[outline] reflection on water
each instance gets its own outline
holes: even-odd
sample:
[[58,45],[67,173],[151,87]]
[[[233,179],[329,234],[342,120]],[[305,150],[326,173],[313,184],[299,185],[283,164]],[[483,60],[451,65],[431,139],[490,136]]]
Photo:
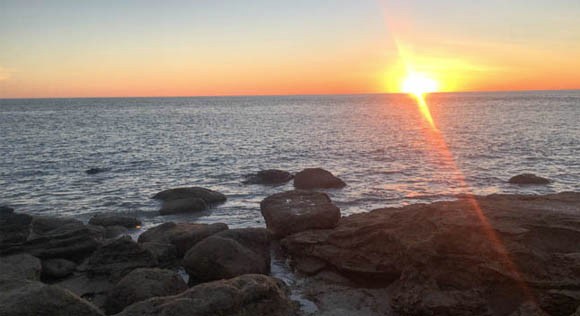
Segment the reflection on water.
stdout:
[[[501,192],[543,193],[580,189],[580,128],[577,123],[580,112],[580,92],[554,92],[431,94],[428,100],[432,116],[451,154],[447,157],[426,135],[430,128],[421,116],[413,99],[402,95],[180,98],[13,100],[0,100],[0,145],[3,154],[0,158],[0,201],[31,212],[73,215],[85,218],[98,211],[125,212],[143,217],[146,226],[168,220],[222,221],[235,226],[263,226],[258,203],[267,195],[291,188],[291,184],[279,187],[245,186],[241,184],[242,175],[262,169],[279,168],[296,172],[306,167],[321,166],[335,173],[349,184],[345,189],[328,191],[345,214],[365,211],[373,208],[448,199],[470,187],[478,194]],[[182,185],[198,185],[218,190],[230,196],[227,203],[195,216],[158,217],[155,212],[158,206],[148,198],[159,190]],[[508,185],[505,181],[511,176],[523,172],[533,172],[555,180],[554,184],[544,187],[521,188]],[[83,171],[92,167],[112,168],[107,172],[88,176]],[[463,174],[466,182],[454,181]]]

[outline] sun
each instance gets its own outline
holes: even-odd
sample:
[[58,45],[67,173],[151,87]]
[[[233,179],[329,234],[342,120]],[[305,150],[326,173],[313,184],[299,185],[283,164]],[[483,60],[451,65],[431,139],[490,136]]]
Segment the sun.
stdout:
[[422,96],[427,93],[430,93],[438,91],[438,83],[434,80],[428,77],[424,74],[415,72],[410,72],[405,78],[402,83],[402,91],[406,93],[412,94],[416,96]]

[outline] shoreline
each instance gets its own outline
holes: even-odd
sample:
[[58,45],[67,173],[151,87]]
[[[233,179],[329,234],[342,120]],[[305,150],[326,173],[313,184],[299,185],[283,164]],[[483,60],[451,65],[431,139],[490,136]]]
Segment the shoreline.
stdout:
[[[371,310],[379,310],[388,315],[411,315],[422,312],[416,308],[440,308],[428,305],[424,300],[415,298],[413,302],[415,309],[411,314],[407,309],[410,305],[408,294],[416,298],[417,293],[423,293],[419,297],[427,297],[436,294],[443,297],[448,296],[445,300],[457,300],[456,304],[472,304],[471,308],[474,315],[484,315],[482,307],[486,304],[472,297],[457,298],[458,293],[472,293],[473,289],[465,284],[451,294],[447,291],[432,287],[426,288],[422,285],[425,281],[418,283],[414,282],[418,277],[414,271],[412,276],[405,270],[400,270],[396,266],[401,264],[418,267],[414,270],[420,272],[420,280],[435,278],[433,282],[440,282],[430,269],[422,270],[420,262],[413,263],[414,257],[413,252],[420,253],[427,257],[433,255],[425,249],[444,246],[441,240],[437,241],[436,230],[427,231],[423,238],[432,242],[430,247],[409,246],[416,244],[416,239],[402,229],[388,228],[394,225],[404,227],[414,223],[429,222],[441,220],[441,216],[428,213],[441,211],[452,217],[458,214],[454,209],[467,209],[466,200],[472,198],[478,201],[489,216],[493,219],[491,225],[501,235],[502,239],[513,243],[518,250],[520,240],[511,238],[515,235],[529,234],[530,227],[538,226],[550,230],[557,229],[553,233],[540,235],[546,240],[538,245],[535,241],[524,246],[560,253],[580,253],[580,245],[569,244],[562,244],[567,238],[572,240],[580,240],[580,192],[563,192],[555,194],[537,195],[494,194],[487,196],[460,197],[457,201],[446,201],[427,204],[416,204],[395,208],[376,209],[369,212],[342,217],[334,227],[315,230],[304,230],[281,238],[279,243],[275,239],[268,243],[268,262],[272,262],[266,274],[290,278],[286,280],[291,291],[292,299],[298,299],[308,306],[302,308],[300,314],[305,315],[312,315],[329,312],[348,311],[348,307],[365,310],[369,313],[359,315],[374,315]],[[64,284],[66,288],[77,290],[79,297],[87,297],[87,293],[81,292],[90,292],[96,281],[103,283],[102,277],[87,277],[86,263],[88,259],[81,259],[70,277],[47,281],[51,284]],[[393,245],[385,244],[382,238],[388,237],[407,245],[407,250],[391,259],[388,251],[379,255],[375,254],[368,257],[369,249],[361,252],[356,248],[350,248],[360,240],[366,240],[363,244],[363,248],[372,246],[375,242],[394,251]],[[533,289],[548,288],[540,293],[549,292],[550,284],[561,284],[556,287],[558,292],[563,287],[575,293],[576,288],[580,289],[580,273],[569,275],[566,281],[551,280],[525,280]],[[71,226],[76,239],[80,231],[85,232],[85,238],[91,234],[86,231],[87,224],[75,222],[76,220],[62,218],[51,224],[59,223],[53,229],[62,230],[56,234],[49,234],[40,237],[50,240],[68,232],[61,227]],[[98,245],[94,245],[94,250],[89,252],[89,257],[94,256],[94,252],[123,238],[118,236],[111,239],[106,238]],[[469,272],[461,282],[479,284],[485,288],[487,283]],[[542,267],[546,268],[559,260],[558,266],[565,268],[566,264],[555,257],[542,257]],[[580,306],[580,290],[577,300],[574,295],[565,296],[568,302],[566,312],[573,306]],[[6,252],[5,244],[1,249],[0,259],[6,258],[6,255],[24,254],[31,250],[10,251]],[[141,245],[141,234],[132,234],[139,242],[124,240],[130,247]],[[494,267],[494,271],[506,279],[500,282],[508,283],[512,282],[508,272],[501,272]],[[522,308],[529,308],[528,301],[520,298],[520,305],[509,307],[515,310]],[[479,239],[479,243],[471,242],[481,248],[476,251],[483,253],[492,251],[482,246],[485,239]],[[543,297],[543,306],[539,303],[533,306],[544,310],[548,305],[548,309],[555,309]],[[455,245],[456,249],[448,254],[465,251],[465,255],[470,255],[463,245]],[[423,220],[408,222],[408,217],[418,216],[423,213]],[[237,234],[246,234],[250,229],[228,229]],[[448,305],[449,301],[446,306],[450,315],[454,315],[459,311]],[[176,271],[181,269],[179,265],[174,264],[169,270]],[[6,208],[3,212],[3,218],[15,213],[10,213]],[[442,266],[434,270],[440,272],[451,267]],[[351,236],[346,239],[330,237],[337,234],[341,236]],[[249,247],[255,247],[256,238],[254,235]],[[37,254],[43,261],[47,260],[46,254]],[[249,237],[235,237],[238,243]],[[94,303],[98,305],[96,297],[89,295]],[[104,288],[114,288],[113,281]],[[303,243],[308,240],[308,248],[303,248]],[[317,252],[317,248],[328,249],[323,252]],[[537,221],[533,216],[541,216],[541,221]],[[558,312],[546,315],[565,315]],[[335,240],[330,244],[325,244],[327,240]],[[85,284],[79,285],[77,280],[82,280]],[[329,251],[331,244],[336,250]],[[105,274],[114,272],[114,267]],[[385,301],[383,296],[388,295],[389,299]],[[445,281],[455,283],[452,278]],[[573,282],[564,286],[562,282]],[[282,248],[272,248],[279,244]],[[336,302],[340,297],[344,302]],[[128,232],[124,231],[119,235],[122,236]],[[197,285],[204,284],[208,281],[203,281]],[[468,219],[466,224],[460,224],[470,226]],[[573,235],[562,235],[562,228],[564,233]],[[575,259],[567,264],[574,264]],[[416,229],[412,229],[417,233],[421,232]],[[376,234],[384,234],[379,238]],[[124,258],[130,262],[132,258]],[[556,278],[558,274],[552,271]],[[273,265],[278,268],[272,270]],[[43,273],[38,271],[39,277]],[[495,315],[509,315],[500,313]],[[366,296],[364,300],[360,295]],[[466,220],[463,217],[457,219]],[[30,228],[32,232],[36,228]],[[448,233],[456,233],[452,230]],[[429,234],[435,234],[428,238]],[[374,249],[371,254],[378,250]],[[190,286],[197,286],[190,283]],[[345,297],[345,293],[350,293]]]

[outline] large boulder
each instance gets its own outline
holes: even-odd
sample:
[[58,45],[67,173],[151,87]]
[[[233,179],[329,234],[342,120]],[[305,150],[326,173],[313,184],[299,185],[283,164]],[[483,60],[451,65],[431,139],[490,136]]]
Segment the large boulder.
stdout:
[[89,224],[103,226],[107,227],[108,226],[122,226],[128,228],[136,228],[141,226],[141,221],[135,217],[127,216],[112,214],[98,214],[89,219]]
[[245,274],[255,273],[268,274],[270,271],[270,238],[269,233],[266,229],[260,228],[247,228],[245,229],[236,229],[226,230],[211,236],[201,241],[191,248],[186,254],[183,261],[183,265],[189,275],[191,284],[202,282],[230,278]]
[[294,233],[312,229],[322,229],[335,227],[340,218],[340,209],[334,205],[327,194],[323,193],[301,190],[293,190],[272,195],[264,199],[260,205],[262,214],[265,219],[268,228],[275,237],[282,237]]
[[509,315],[530,309],[525,303],[532,297],[539,301],[539,310],[550,311],[550,315],[569,315],[580,303],[580,212],[580,194],[571,192],[542,196],[512,195],[493,195],[486,197],[467,196],[457,201],[411,205],[400,208],[386,208],[344,217],[334,229],[306,231],[288,236],[280,243],[295,262],[314,259],[324,262],[327,269],[340,272],[355,281],[376,286],[392,284],[396,290],[392,300],[392,307],[399,315],[426,315],[430,313],[445,315]]
[[548,179],[541,177],[535,175],[530,173],[525,173],[523,174],[517,175],[509,179],[508,181],[510,184],[527,185],[545,185],[550,183],[551,181]]
[[107,242],[94,252],[87,260],[82,269],[88,272],[90,276],[97,277],[102,276],[106,276],[111,280],[118,280],[136,268],[153,267],[157,265],[157,260],[153,254],[134,241],[128,235],[121,238]]
[[26,214],[14,213],[14,209],[3,206],[0,215],[0,251],[5,248],[8,248],[15,244],[18,244],[26,241],[30,233],[30,224],[32,221],[32,216]]
[[43,259],[50,258],[62,258],[74,261],[80,261],[94,251],[101,244],[102,235],[80,221],[73,219],[50,217],[40,216],[33,219],[30,224],[30,235],[27,240],[16,243],[5,244],[0,247],[0,253],[6,254],[26,252]]
[[180,223],[168,222],[149,229],[140,235],[138,239],[138,243],[152,242],[173,244],[176,248],[178,257],[183,257],[186,252],[194,245],[205,238],[221,231],[228,229],[228,225],[221,223],[207,224],[185,223]]
[[51,286],[43,284],[39,282],[24,280],[11,280],[9,281],[0,281],[0,315],[21,316],[75,316],[79,315],[86,316],[103,316],[104,314],[92,304],[80,298],[69,291],[56,286]]
[[154,297],[176,295],[188,289],[188,286],[178,274],[170,270],[159,269],[155,268],[140,268],[133,271],[121,279],[113,289],[108,293],[105,305],[105,310],[107,314],[114,314],[123,310],[126,306]]
[[347,185],[346,183],[328,171],[321,168],[307,168],[297,173],[294,177],[294,187],[298,189],[308,189],[331,188],[341,188]]
[[47,280],[56,279],[60,279],[71,275],[75,270],[78,265],[74,262],[64,259],[57,258],[55,259],[48,259],[42,261],[42,273],[43,279]]
[[162,215],[169,215],[183,213],[191,213],[203,211],[207,209],[208,207],[207,203],[202,199],[198,198],[181,198],[183,199],[178,199],[163,201],[159,212]]
[[253,275],[249,274],[227,280],[222,280],[198,285],[178,295],[152,298],[132,305],[124,309],[118,316],[200,316],[226,315],[235,316],[243,316],[247,315],[258,316],[290,316],[296,314],[296,304],[288,298],[289,291],[284,283],[280,280],[263,275]]
[[219,192],[204,188],[198,187],[183,187],[181,188],[177,188],[165,190],[158,193],[153,196],[153,199],[156,199],[164,201],[184,199],[193,198],[197,198],[202,200],[209,205],[224,202],[227,200],[226,196]]
[[255,174],[249,175],[244,182],[246,184],[254,184],[273,185],[282,184],[287,182],[293,179],[293,175],[286,171],[274,169],[264,170],[260,171]]
[[37,258],[28,254],[18,254],[5,257],[0,257],[0,279],[32,280],[36,281],[40,279],[41,271],[42,270],[41,261]]

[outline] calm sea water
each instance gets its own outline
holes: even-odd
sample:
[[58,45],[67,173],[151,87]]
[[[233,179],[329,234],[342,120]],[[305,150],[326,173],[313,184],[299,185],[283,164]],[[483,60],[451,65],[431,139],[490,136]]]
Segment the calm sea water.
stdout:
[[[505,193],[545,193],[580,190],[580,91],[560,92],[471,93],[430,95],[428,102],[447,149],[440,142],[420,114],[413,100],[403,95],[153,98],[0,100],[0,204],[8,204],[22,211],[39,214],[57,214],[87,219],[96,212],[117,212],[140,216],[147,226],[170,220],[208,222],[225,222],[234,227],[264,226],[258,204],[265,196],[293,188],[291,184],[275,187],[242,184],[243,175],[263,169],[277,168],[295,172],[307,167],[323,167],[349,183],[345,189],[327,191],[345,215],[387,206],[394,206],[454,198],[456,194],[473,191],[478,194]],[[201,186],[224,192],[229,198],[227,203],[195,215],[157,216],[159,205],[149,198],[158,191],[178,186]],[[547,186],[520,187],[507,184],[507,178],[523,172],[532,172],[555,181]],[[93,167],[110,168],[107,172],[88,176],[84,171]]]

